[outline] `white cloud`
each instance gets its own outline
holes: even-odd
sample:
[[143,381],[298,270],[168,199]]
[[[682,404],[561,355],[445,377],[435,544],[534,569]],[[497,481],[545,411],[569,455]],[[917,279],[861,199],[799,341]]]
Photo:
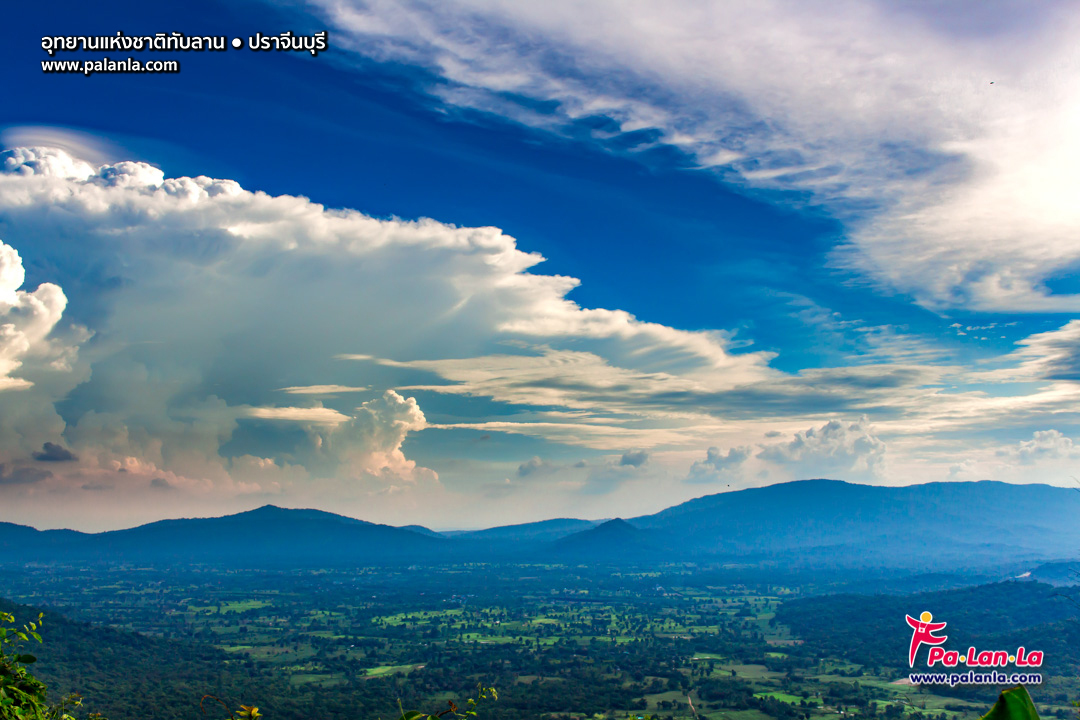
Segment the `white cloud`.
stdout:
[[1013,381],[1053,380],[1058,381],[1080,381],[1080,320],[1071,320],[1058,329],[1031,335],[1017,342],[1021,348],[998,360],[1004,366],[998,369],[971,373],[971,377],[976,380]]
[[628,466],[637,468],[643,466],[649,461],[650,455],[646,450],[636,450],[624,452],[621,456],[618,464],[621,466]]
[[327,449],[337,453],[343,464],[351,473],[378,476],[388,476],[409,482],[425,481],[434,482],[438,478],[434,471],[417,467],[415,462],[407,459],[401,449],[407,436],[426,427],[426,419],[415,398],[406,398],[392,390],[387,390],[382,397],[364,403],[357,409],[354,417],[325,436]]
[[104,164],[117,156],[122,151],[99,137],[88,133],[64,127],[52,126],[9,126],[0,131],[0,143],[10,149],[34,147],[58,148],[71,157],[84,159],[88,164]]
[[[1080,51],[1074,40],[1080,27],[1080,10],[1075,2],[1038,4],[963,3],[959,5],[773,0],[702,4],[692,0],[577,3],[569,0],[527,4],[508,0],[456,0],[432,4],[383,0],[317,0],[338,31],[336,44],[358,55],[422,66],[441,78],[429,90],[450,106],[477,108],[545,129],[562,131],[576,121],[600,115],[613,121],[592,134],[597,142],[647,128],[657,131],[638,148],[664,143],[683,149],[726,181],[754,190],[795,190],[849,222],[851,244],[836,259],[932,306],[1014,311],[1080,309],[1080,295],[1051,293],[1043,283],[1080,260],[1078,186],[1080,93],[1072,79]],[[516,98],[545,101],[553,109],[546,111]]]
[[295,386],[282,388],[279,390],[290,394],[313,395],[333,395],[341,393],[346,393],[363,392],[370,388],[362,386],[357,387],[342,385],[309,385],[307,386]]
[[[553,464],[538,457],[537,455],[520,464],[517,469],[517,473],[518,477],[523,478],[539,474],[547,474],[552,472],[556,469]],[[505,485],[510,486],[508,478]]]
[[14,248],[0,241],[0,390],[24,390],[34,385],[30,380],[14,375],[28,359],[43,361],[58,369],[67,369],[77,346],[50,342],[50,335],[62,317],[67,300],[60,286],[45,282],[32,292],[21,291],[26,276],[20,256]]
[[3,161],[3,172],[26,176],[34,175],[79,180],[86,180],[94,176],[95,170],[89,163],[56,147],[17,147],[0,154]]
[[[711,444],[728,448],[726,455],[707,455],[700,469],[770,480],[813,475],[885,481],[884,443],[919,461],[930,433],[985,431],[1046,425],[1048,413],[1062,429],[1076,417],[1080,388],[1062,373],[1023,365],[1059,355],[1066,335],[1032,339],[1007,361],[1029,377],[1055,376],[1027,392],[990,395],[984,387],[942,387],[965,379],[960,369],[929,364],[924,349],[903,344],[896,328],[867,328],[867,344],[882,351],[857,368],[811,368],[792,375],[770,367],[771,353],[749,351],[722,332],[680,330],[637,319],[624,312],[580,308],[565,297],[577,280],[535,273],[540,257],[522,250],[497,228],[460,228],[430,220],[378,220],[350,210],[329,210],[306,199],[249,192],[230,180],[164,177],[158,169],[133,162],[94,168],[50,149],[0,154],[0,216],[8,234],[1,274],[11,326],[30,340],[4,346],[18,366],[6,375],[33,385],[4,392],[5,412],[0,414],[0,461],[20,480],[47,442],[70,449],[78,461],[51,464],[49,477],[4,485],[6,502],[47,492],[65,501],[77,519],[84,485],[114,488],[100,522],[136,511],[167,486],[178,510],[187,498],[211,496],[225,507],[236,498],[313,499],[365,517],[411,519],[464,506],[471,493],[513,474],[515,465],[419,466],[408,449],[441,429],[467,429],[527,436],[607,454],[580,469],[553,462],[548,486],[562,497],[613,494],[642,511],[663,503],[674,486],[684,493],[689,454]],[[40,267],[55,267],[61,284],[84,282],[84,269],[93,266],[109,289],[81,285],[82,296],[93,297],[94,352],[75,353],[89,333],[64,327],[60,292],[24,291],[16,247],[34,253]],[[793,442],[768,445],[736,468],[738,456],[770,429],[797,434]],[[825,423],[826,418],[865,414],[875,422]],[[376,397],[358,406],[350,394],[367,388]],[[542,506],[563,513],[577,506],[553,500]]]
[[705,483],[718,482],[723,479],[741,479],[743,466],[752,456],[754,452],[753,448],[748,446],[731,447],[724,454],[716,446],[707,448],[705,460],[695,461],[691,467],[686,482],[695,483]]
[[1050,429],[1034,432],[1031,439],[1022,441],[1014,447],[998,451],[997,456],[1010,458],[1022,465],[1033,465],[1044,461],[1065,459],[1074,460],[1080,456],[1080,447],[1075,446],[1073,440],[1057,430]]
[[325,425],[337,425],[349,420],[348,416],[331,408],[319,407],[302,408],[298,407],[255,407],[247,410],[246,415],[253,418]]
[[[91,335],[84,327],[61,323],[67,304],[66,296],[57,284],[45,282],[32,291],[24,290],[25,273],[21,258],[15,248],[0,240],[0,399],[0,462],[17,463],[28,460],[48,443],[58,443],[65,424],[54,404],[86,377],[86,363],[79,363],[79,349]],[[11,477],[47,479],[43,476],[21,470]]]
[[[627,337],[625,342],[604,347],[605,356],[595,352],[554,348],[547,346],[522,348],[527,352],[457,359],[401,361],[378,359],[379,364],[430,371],[453,383],[438,385],[415,385],[410,388],[444,393],[488,396],[502,402],[532,405],[554,405],[585,410],[595,409],[598,404],[615,409],[634,406],[646,395],[720,391],[766,379],[780,379],[781,375],[767,367],[768,353],[748,353],[735,356],[729,355],[717,337],[682,331],[680,335],[689,337],[705,346],[701,354],[683,353],[686,346],[679,338],[668,344],[648,333]],[[663,371],[641,369],[654,367],[664,362]],[[360,360],[374,360],[368,356],[359,356]],[[631,366],[619,366],[618,360]],[[720,356],[729,358],[720,363]],[[594,337],[587,332],[582,337]]]
[[798,478],[821,478],[872,481],[882,477],[884,471],[886,444],[875,435],[868,421],[864,418],[854,422],[830,421],[824,425],[796,433],[791,442],[766,445],[757,455],[760,459],[785,467]]

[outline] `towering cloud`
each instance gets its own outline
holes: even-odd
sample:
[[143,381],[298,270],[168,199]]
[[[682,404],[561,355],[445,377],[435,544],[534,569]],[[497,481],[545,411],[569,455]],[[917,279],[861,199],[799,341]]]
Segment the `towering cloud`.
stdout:
[[67,301],[60,287],[51,283],[44,283],[31,292],[21,290],[26,276],[20,256],[13,247],[0,242],[0,391],[30,388],[33,383],[24,377],[15,376],[25,361],[43,362],[61,368],[70,360],[73,348],[50,342],[49,335],[62,317]]
[[[7,508],[67,507],[70,518],[93,506],[103,525],[134,512],[139,519],[200,508],[237,509],[257,499],[326,505],[381,520],[409,522],[467,506],[474,497],[542,500],[562,514],[593,501],[632,498],[634,512],[651,510],[695,480],[824,476],[892,481],[885,460],[928,465],[943,479],[956,457],[926,440],[927,427],[947,430],[964,447],[975,433],[1009,427],[1018,441],[1053,423],[1071,436],[1080,394],[1072,375],[1075,327],[1033,335],[994,366],[974,374],[921,353],[892,357],[885,352],[851,366],[782,371],[771,365],[776,356],[718,329],[687,331],[636,317],[620,309],[583,308],[567,297],[579,281],[536,271],[543,259],[495,227],[458,227],[433,220],[376,219],[354,210],[329,209],[305,198],[246,190],[235,182],[201,176],[172,178],[146,163],[90,164],[54,149],[30,148],[0,154],[0,404],[0,490]],[[1021,467],[1032,458],[1072,456],[1066,438],[1035,435],[1030,446],[999,457],[985,442],[972,454]],[[1026,392],[988,393],[994,382],[1033,382]],[[27,271],[52,274],[34,289],[24,288]],[[481,432],[489,455],[463,450]],[[789,441],[771,441],[765,433],[780,428]]]
[[[732,353],[719,333],[683,331],[639,320],[621,310],[583,309],[565,298],[577,280],[529,272],[543,258],[521,250],[497,228],[460,228],[428,220],[377,220],[350,210],[330,210],[303,198],[248,192],[232,181],[198,177],[167,178],[155,167],[130,161],[94,167],[53,148],[29,148],[0,154],[0,212],[16,246],[33,249],[37,263],[55,267],[84,302],[78,310],[98,337],[90,374],[66,387],[64,420],[54,413],[56,397],[42,397],[52,416],[51,424],[4,453],[11,461],[52,463],[48,485],[57,492],[92,486],[133,497],[166,488],[225,497],[254,493],[305,493],[308,487],[355,498],[438,486],[438,475],[405,456],[406,439],[430,426],[418,399],[394,390],[433,371],[414,358],[467,358],[462,362],[521,389],[523,403],[542,402],[544,375],[555,371],[570,383],[558,404],[582,404],[571,397],[608,370],[636,379],[702,374],[727,387],[773,375],[765,353]],[[16,322],[7,326],[5,383],[29,389],[32,381],[13,374],[30,354],[63,362],[66,348],[47,338],[64,308],[64,294],[49,284],[30,294],[21,291],[22,267],[13,246],[3,246],[4,297]],[[581,362],[529,372],[528,364],[558,351],[550,345],[590,342]],[[475,359],[478,354],[507,341],[513,349],[499,368]],[[623,464],[635,469],[648,455],[628,452]],[[578,419],[565,415],[560,423],[572,432]]]

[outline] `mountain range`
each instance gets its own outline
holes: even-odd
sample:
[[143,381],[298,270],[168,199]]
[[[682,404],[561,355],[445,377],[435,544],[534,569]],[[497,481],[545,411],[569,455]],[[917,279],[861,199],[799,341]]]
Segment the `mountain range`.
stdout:
[[950,569],[1074,560],[1080,556],[1080,491],[1038,484],[1016,485],[997,482],[933,483],[900,487],[869,486],[830,480],[807,480],[704,496],[643,517],[602,521],[558,519],[471,531],[438,532],[420,526],[392,527],[316,510],[282,508],[270,505],[224,517],[165,520],[123,530],[96,533],[32,528],[0,521],[0,563],[54,562],[69,563],[115,562],[148,564],[193,563],[236,566],[301,567],[402,563],[485,561],[643,563],[670,561],[749,563],[791,567]]

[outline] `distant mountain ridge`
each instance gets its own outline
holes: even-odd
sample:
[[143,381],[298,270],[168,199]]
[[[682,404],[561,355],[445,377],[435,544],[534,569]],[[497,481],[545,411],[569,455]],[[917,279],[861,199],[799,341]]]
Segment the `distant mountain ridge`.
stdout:
[[524,540],[545,541],[557,540],[577,532],[585,531],[598,525],[601,521],[596,521],[565,518],[558,518],[542,521],[495,527],[486,529],[453,533],[447,533],[447,535],[476,540],[503,540],[520,541]]
[[641,559],[662,559],[665,554],[671,554],[669,540],[657,531],[641,529],[622,519],[617,518],[555,541],[548,550],[554,557],[560,559],[595,560],[616,561],[629,554]]
[[866,486],[831,480],[806,480],[700,497],[651,515],[605,522],[564,518],[457,533],[439,533],[420,526],[392,527],[312,509],[286,509],[270,505],[224,517],[164,520],[128,529],[96,533],[61,530],[44,531],[0,521],[0,562],[65,562],[194,563],[239,565],[300,566],[467,561],[611,562],[641,563],[671,560],[728,561],[814,567],[886,567],[934,569],[1072,560],[1080,556],[1080,492],[1043,485],[1011,485],[997,482],[939,483],[898,487]]
[[698,498],[651,515],[630,520],[639,528],[672,531],[686,537],[694,554],[791,557],[840,556],[847,553],[872,565],[936,566],[963,563],[965,557],[982,562],[1031,559],[1043,557],[1068,558],[1080,556],[1080,492],[1046,485],[1015,485],[991,481],[928,484],[894,487],[860,485],[831,480],[806,480]]
[[8,523],[0,523],[0,547],[6,555],[42,561],[80,561],[111,560],[123,562],[180,562],[258,565],[331,564],[411,560],[437,549],[439,539],[413,531],[377,524],[313,509],[294,510],[268,505],[256,509],[222,517],[165,520],[127,529],[97,533],[80,533],[72,531],[39,531]]

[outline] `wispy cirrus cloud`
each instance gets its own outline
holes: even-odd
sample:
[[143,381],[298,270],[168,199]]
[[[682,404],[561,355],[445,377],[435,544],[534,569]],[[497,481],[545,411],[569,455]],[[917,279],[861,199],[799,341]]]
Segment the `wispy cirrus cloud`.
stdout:
[[256,407],[247,409],[245,414],[249,417],[267,420],[276,420],[334,426],[350,420],[348,416],[331,408],[319,407]]
[[343,385],[309,385],[305,386],[295,386],[283,388],[279,390],[290,394],[305,395],[334,395],[344,393],[353,393],[364,392],[371,389],[362,385],[358,387]]
[[505,0],[458,0],[436,4],[379,0],[319,0],[315,3],[339,32],[337,44],[360,57],[421,67],[433,76],[428,91],[448,107],[483,110],[541,129],[585,138],[618,152],[638,153],[662,145],[677,148],[722,180],[754,192],[785,192],[776,201],[818,205],[846,222],[848,241],[835,255],[835,262],[936,309],[961,308],[994,311],[1075,311],[1080,305],[1075,288],[1052,289],[1051,283],[1080,261],[1080,251],[1073,239],[1080,224],[1075,167],[1080,160],[1080,142],[1073,131],[1080,113],[1080,94],[1071,78],[1080,53],[1073,39],[1080,27],[1080,7],[1075,3],[939,3],[750,1],[719,4],[624,2],[522,4]]

